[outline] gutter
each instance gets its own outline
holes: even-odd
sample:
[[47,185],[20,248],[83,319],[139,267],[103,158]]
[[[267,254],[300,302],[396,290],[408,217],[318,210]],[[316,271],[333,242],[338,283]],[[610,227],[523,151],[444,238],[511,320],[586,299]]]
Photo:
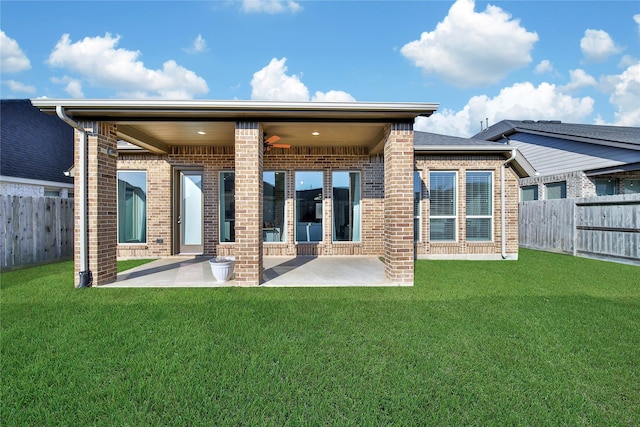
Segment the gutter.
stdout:
[[82,137],[80,148],[78,170],[78,188],[80,204],[74,208],[78,210],[80,219],[79,224],[79,258],[80,263],[79,282],[79,287],[82,288],[91,286],[93,282],[92,273],[89,268],[88,237],[88,221],[87,217],[88,207],[88,187],[87,134],[86,130],[68,116],[65,112],[63,106],[58,104],[56,107],[56,112],[59,118],[79,132]]
[[435,145],[414,145],[414,152],[427,152],[450,153],[465,152],[469,153],[480,152],[496,152],[503,153],[506,151],[512,151],[509,149],[505,149],[503,145],[490,145],[486,146],[478,145],[461,145],[457,146]]
[[511,151],[511,155],[506,161],[502,163],[501,168],[501,255],[502,259],[507,259],[508,257],[506,253],[506,238],[505,234],[506,228],[506,216],[505,207],[506,203],[505,188],[505,172],[506,166],[516,158],[518,151],[518,149],[514,147]]

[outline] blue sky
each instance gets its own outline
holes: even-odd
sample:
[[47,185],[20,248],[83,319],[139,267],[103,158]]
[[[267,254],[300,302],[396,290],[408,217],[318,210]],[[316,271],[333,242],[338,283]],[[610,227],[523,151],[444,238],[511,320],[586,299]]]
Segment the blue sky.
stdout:
[[640,2],[636,1],[319,1],[254,0],[250,1],[0,1],[1,98],[97,98],[246,99],[330,101],[437,102],[441,107],[430,119],[419,118],[416,129],[467,137],[480,131],[480,121],[492,123],[505,119],[562,120],[566,122],[640,126]]

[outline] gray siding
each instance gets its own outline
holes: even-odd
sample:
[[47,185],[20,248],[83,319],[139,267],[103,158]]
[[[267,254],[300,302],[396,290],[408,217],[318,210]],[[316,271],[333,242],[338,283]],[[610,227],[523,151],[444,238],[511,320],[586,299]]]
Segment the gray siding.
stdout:
[[640,151],[619,148],[560,139],[530,134],[519,134],[510,142],[517,147],[540,174],[541,176],[576,171],[583,171],[621,165],[631,163],[640,162]]

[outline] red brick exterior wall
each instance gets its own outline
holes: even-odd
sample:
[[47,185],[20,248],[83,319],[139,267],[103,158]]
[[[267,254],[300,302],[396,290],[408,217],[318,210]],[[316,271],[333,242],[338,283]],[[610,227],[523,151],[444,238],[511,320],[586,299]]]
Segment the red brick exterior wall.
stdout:
[[385,267],[386,277],[395,283],[404,284],[413,283],[414,275],[413,202],[413,185],[414,159],[413,132],[411,124],[394,124],[388,137],[384,149],[384,186],[385,190],[384,205],[384,245]]
[[[506,160],[502,155],[426,155],[416,154],[416,170],[420,171],[423,184],[423,197],[421,207],[422,230],[420,238],[416,245],[416,252],[418,257],[439,256],[458,256],[471,258],[484,256],[498,258],[501,254],[501,231],[502,223],[501,200],[501,166]],[[429,242],[429,202],[428,198],[429,176],[430,171],[457,171],[457,190],[458,242]],[[466,171],[493,171],[493,239],[489,242],[475,242],[466,240]],[[511,168],[507,167],[505,172],[506,254],[518,255],[518,176]]]
[[262,273],[263,237],[263,182],[262,178],[263,170],[263,150],[261,129],[258,123],[242,122],[236,124],[235,137],[235,243],[235,280],[246,285],[259,285]]
[[[262,150],[262,132],[258,123],[238,123],[236,130],[235,145],[221,147],[201,146],[172,147],[170,154],[122,153],[117,158],[106,154],[108,147],[115,148],[117,138],[114,125],[99,123],[99,135],[89,136],[89,220],[90,264],[96,286],[116,279],[116,258],[131,258],[171,256],[177,253],[174,237],[173,190],[174,168],[198,168],[203,170],[204,214],[204,255],[236,255],[236,279],[250,285],[258,284],[262,268],[261,260],[264,255],[384,255],[387,277],[396,283],[406,284],[413,283],[414,256],[436,255],[440,256],[499,255],[501,251],[500,168],[505,159],[498,155],[416,155],[414,160],[413,132],[411,124],[396,124],[390,129],[383,155],[369,155],[365,147],[293,147],[288,150],[274,149],[264,154]],[[458,241],[454,243],[429,242],[429,208],[427,192],[423,193],[421,237],[414,245],[413,232],[413,169],[421,171],[424,184],[428,188],[428,172],[432,170],[458,170]],[[139,170],[147,172],[147,242],[143,244],[117,244],[117,170]],[[332,242],[331,223],[332,171],[359,171],[361,175],[361,242]],[[322,171],[324,175],[324,229],[323,242],[295,244],[295,171]],[[467,170],[490,170],[494,172],[494,237],[492,242],[467,242],[465,238],[465,174]],[[286,242],[262,242],[262,171],[286,171]],[[219,180],[221,171],[235,171],[236,193],[236,243],[219,243]],[[512,169],[506,168],[507,253],[518,253],[518,179]],[[76,274],[79,270],[79,246],[76,232]],[[76,213],[76,230],[80,219]]]
[[[109,149],[116,150],[117,138],[115,126],[105,123],[97,123],[98,135],[89,134],[87,138],[88,164],[88,201],[87,206],[88,230],[88,247],[89,269],[92,273],[94,286],[114,282],[117,276],[117,181],[116,174],[117,158],[108,154]],[[79,228],[80,222],[79,209],[75,208],[75,215],[75,274],[74,285],[79,286],[79,279],[78,274],[81,270],[80,261],[80,241]],[[80,145],[83,141],[80,135],[76,130],[75,135],[75,163],[79,164]],[[75,192],[75,207],[83,203],[80,192]],[[79,173],[75,173],[76,185],[79,185]]]

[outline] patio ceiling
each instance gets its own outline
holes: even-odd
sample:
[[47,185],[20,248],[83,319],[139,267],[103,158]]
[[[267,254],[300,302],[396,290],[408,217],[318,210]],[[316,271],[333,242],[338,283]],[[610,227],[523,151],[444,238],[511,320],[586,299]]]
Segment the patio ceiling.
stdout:
[[265,101],[219,101],[117,100],[103,100],[33,99],[33,105],[50,114],[56,114],[56,108],[63,108],[65,113],[77,121],[89,120],[116,123],[119,138],[156,153],[168,153],[172,146],[190,145],[203,146],[229,146],[235,143],[235,123],[241,121],[256,121],[261,123],[263,130],[268,136],[277,135],[282,139],[278,142],[302,147],[333,146],[356,146],[367,147],[370,152],[379,152],[390,124],[394,122],[413,122],[417,116],[430,116],[439,106],[433,103],[289,102]]
[[[124,140],[155,152],[167,152],[170,146],[233,146],[235,137],[235,122],[205,122],[199,121],[177,122],[139,122],[125,121],[117,122],[118,136]],[[369,123],[275,122],[262,122],[263,131],[269,136],[276,135],[281,137],[280,143],[290,144],[294,147],[343,146],[360,146],[373,148],[384,138],[388,125],[379,123]]]

